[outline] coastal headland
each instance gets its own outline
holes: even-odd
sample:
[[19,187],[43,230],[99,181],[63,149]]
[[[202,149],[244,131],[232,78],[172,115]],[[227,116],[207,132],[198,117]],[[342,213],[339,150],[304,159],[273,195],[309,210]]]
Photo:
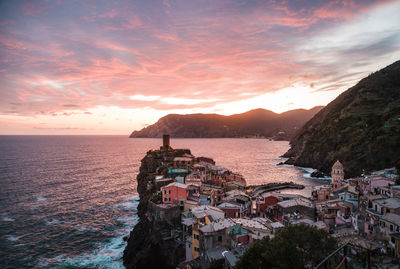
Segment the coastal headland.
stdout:
[[[187,243],[184,239],[181,221],[181,215],[187,208],[204,206],[219,211],[224,212],[224,208],[218,205],[230,203],[233,208],[229,208],[225,211],[236,212],[235,206],[237,206],[237,211],[244,216],[245,212],[249,211],[255,199],[264,193],[289,188],[301,189],[305,186],[290,182],[246,186],[246,182],[242,175],[216,165],[212,158],[192,156],[190,149],[173,149],[169,144],[169,136],[164,136],[163,146],[156,150],[149,150],[141,161],[141,165],[137,179],[137,188],[140,198],[138,210],[139,221],[126,239],[127,243],[123,257],[125,268],[175,268],[178,264],[187,261]],[[174,201],[164,195],[168,186],[177,185],[178,191],[184,189],[184,195]],[[231,198],[238,198],[234,203]]]

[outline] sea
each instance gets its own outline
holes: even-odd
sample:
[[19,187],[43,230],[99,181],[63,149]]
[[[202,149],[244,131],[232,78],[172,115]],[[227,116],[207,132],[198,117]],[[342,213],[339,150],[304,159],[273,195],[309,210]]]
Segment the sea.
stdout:
[[[159,149],[162,139],[131,139],[125,136],[0,136],[0,268],[123,268],[122,255],[126,244],[123,239],[132,229],[138,221],[137,210],[139,199],[136,189],[136,176],[139,170],[141,160],[149,149]],[[286,190],[286,192],[309,196],[313,185],[327,184],[327,181],[309,177],[312,169],[277,164],[285,160],[279,157],[289,149],[289,143],[285,141],[270,141],[266,139],[171,139],[171,147],[176,148],[188,148],[196,156],[204,156],[214,158],[216,164],[243,175],[248,184],[256,184],[293,181],[307,186],[302,190]]]

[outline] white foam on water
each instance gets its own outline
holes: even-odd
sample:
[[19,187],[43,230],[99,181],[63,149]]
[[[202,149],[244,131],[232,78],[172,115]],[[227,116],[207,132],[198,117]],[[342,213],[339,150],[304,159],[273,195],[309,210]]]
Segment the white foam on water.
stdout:
[[5,236],[9,242],[10,241],[15,242],[20,240],[22,238],[31,234],[32,233],[30,233],[23,235],[19,236],[11,235],[7,235]]
[[76,225],[74,226],[78,229],[76,230],[82,231],[86,231],[90,229],[86,226],[82,225],[77,224],[79,225]]
[[53,220],[45,220],[45,224],[48,225],[55,225],[63,223],[64,222],[56,219],[51,219]]
[[10,222],[14,222],[16,220],[8,217],[2,217],[2,221]]
[[70,257],[63,255],[58,256],[54,258],[46,259],[39,262],[38,267],[47,267],[50,265],[55,263],[59,265],[70,266],[82,267],[109,268],[114,268],[123,269],[122,254],[126,244],[121,237],[115,237],[109,242],[105,244],[99,245],[99,248],[94,251],[90,253],[84,253],[78,256]]
[[136,211],[137,207],[139,203],[139,197],[137,196],[134,196],[130,197],[124,198],[125,201],[128,201],[121,204],[116,205],[115,207],[121,209],[132,211]]
[[[123,228],[114,231],[115,237],[111,238],[108,242],[98,244],[98,246],[94,251],[80,254],[81,255],[69,257],[65,255],[60,255],[56,257],[42,260],[36,265],[40,268],[46,268],[54,264],[61,267],[66,266],[84,267],[107,268],[124,269],[122,258],[122,255],[127,243],[123,240],[123,236],[128,234],[136,224],[139,219],[135,213],[138,205],[138,196],[131,197],[123,199],[129,201],[117,206],[122,206],[122,209],[132,209],[132,216],[126,217],[120,217],[116,220],[120,221],[124,224]],[[77,225],[77,229],[86,229],[86,226]]]
[[135,216],[131,217],[119,217],[116,219],[124,223],[125,226],[131,227],[133,228],[137,223],[139,219],[138,216]]
[[7,222],[13,222],[16,220],[7,216],[9,215],[6,213],[4,213],[0,215],[2,216],[1,220]]
[[42,202],[46,200],[47,200],[47,198],[43,196],[39,196],[38,198],[37,196],[37,202]]

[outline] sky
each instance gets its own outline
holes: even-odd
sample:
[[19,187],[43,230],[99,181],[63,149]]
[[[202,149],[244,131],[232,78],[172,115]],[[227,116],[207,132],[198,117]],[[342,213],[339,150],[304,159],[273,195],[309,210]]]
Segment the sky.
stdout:
[[195,1],[182,0],[146,1],[88,1],[84,0],[32,1],[0,1],[0,134],[118,134],[125,135],[154,123],[161,117],[168,114],[213,113],[231,115],[258,108],[268,109],[278,113],[299,108],[309,109],[318,105],[325,105],[367,75],[400,59],[400,1],[343,0],[241,1],[209,0]]

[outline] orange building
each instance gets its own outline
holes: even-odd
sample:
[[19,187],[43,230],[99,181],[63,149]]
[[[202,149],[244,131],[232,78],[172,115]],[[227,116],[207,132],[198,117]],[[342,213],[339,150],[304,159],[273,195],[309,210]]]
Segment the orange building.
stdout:
[[162,194],[162,199],[163,203],[168,204],[176,204],[180,202],[181,201],[186,200],[188,195],[189,195],[188,186],[184,184],[177,182],[173,182],[161,188]]

